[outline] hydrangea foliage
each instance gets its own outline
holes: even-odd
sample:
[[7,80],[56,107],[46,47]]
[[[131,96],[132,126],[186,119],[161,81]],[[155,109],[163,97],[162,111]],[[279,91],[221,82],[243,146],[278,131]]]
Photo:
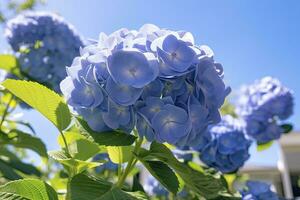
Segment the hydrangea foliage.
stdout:
[[292,91],[282,85],[278,80],[271,77],[266,77],[262,79],[257,81],[253,84],[243,88],[241,97],[240,97],[237,108],[237,112],[244,118],[247,126],[247,134],[254,138],[258,143],[265,143],[275,139],[279,139],[284,130],[280,127],[280,123],[288,118],[292,115],[294,104]]
[[92,129],[100,132],[112,129],[122,129],[129,133],[135,126],[140,135],[146,137],[148,141],[167,142],[176,145],[183,146],[187,145],[192,146],[199,144],[208,125],[218,123],[220,119],[219,110],[230,90],[223,82],[223,70],[222,65],[214,61],[212,50],[208,46],[196,46],[191,32],[163,29],[151,24],[146,24],[138,30],[121,29],[109,35],[101,33],[98,41],[87,46],[82,49],[79,57],[75,58],[71,66],[67,68],[67,76],[61,83],[61,89],[67,100],[68,104],[72,106],[76,112],[83,116]]
[[278,200],[280,199],[278,195],[274,192],[271,190],[271,186],[268,184],[263,182],[257,181],[247,181],[246,185],[248,190],[242,191],[242,199],[245,200],[262,200],[266,199],[271,200]]
[[84,45],[82,39],[72,25],[67,22],[61,17],[56,14],[48,12],[25,12],[8,21],[6,26],[5,35],[13,50],[16,52],[19,59],[20,67],[23,74],[31,79],[44,84],[58,92],[59,90],[59,83],[66,76],[65,67],[71,64],[74,57],[79,55],[79,48]]
[[204,147],[200,146],[200,159],[206,164],[211,167],[213,167],[224,173],[229,173],[234,172],[244,165],[245,161],[249,159],[250,155],[249,153],[249,149],[251,142],[245,135],[243,126],[243,122],[237,119],[232,118],[232,117],[228,115],[223,117],[221,122],[217,125],[213,126],[209,129],[207,134],[208,142]]

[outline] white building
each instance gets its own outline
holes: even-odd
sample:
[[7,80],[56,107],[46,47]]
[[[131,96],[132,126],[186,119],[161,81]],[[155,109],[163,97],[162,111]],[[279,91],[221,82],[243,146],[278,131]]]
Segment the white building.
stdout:
[[249,174],[250,179],[259,180],[263,180],[272,184],[277,192],[282,196],[288,199],[300,199],[300,132],[296,133],[290,133],[282,136],[279,142],[279,158],[277,166],[259,166],[247,165],[241,170],[241,174]]

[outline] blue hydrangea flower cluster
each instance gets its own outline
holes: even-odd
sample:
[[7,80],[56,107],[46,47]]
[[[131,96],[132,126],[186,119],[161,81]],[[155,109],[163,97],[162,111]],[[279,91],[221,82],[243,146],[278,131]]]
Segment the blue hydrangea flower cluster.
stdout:
[[230,90],[223,82],[223,67],[214,61],[212,51],[206,46],[195,46],[192,34],[185,31],[173,31],[159,28],[151,24],[146,24],[138,30],[121,29],[109,35],[101,33],[98,41],[82,49],[80,56],[75,58],[71,67],[67,68],[68,77],[61,82],[61,89],[67,100],[68,104],[72,106],[76,112],[84,118],[92,129],[99,132],[114,129],[122,129],[129,133],[135,126],[141,136],[145,136],[150,141],[167,142],[171,144],[183,146],[197,144],[208,125],[220,122],[219,110]]
[[[143,189],[147,192],[147,194],[152,197],[157,197],[159,199],[168,199],[169,194],[168,190],[163,187],[154,177],[149,174],[146,175],[144,183],[143,185]],[[185,188],[179,192],[176,197],[176,199],[190,199],[188,191]],[[157,198],[153,198],[155,199]]]
[[21,72],[28,78],[44,84],[58,92],[59,92],[59,84],[62,79],[66,77],[65,67],[70,65],[74,57],[79,55],[79,48],[83,45],[83,41],[72,25],[67,22],[61,17],[53,13],[47,12],[25,12],[8,21],[5,31],[5,35],[12,48],[17,54],[19,60]]
[[287,88],[282,85],[278,80],[271,77],[266,77],[242,89],[242,94],[238,102],[237,109],[237,113],[243,117],[247,125],[247,134],[253,138],[259,143],[265,143],[275,139],[279,139],[283,131],[279,124],[281,121],[285,120],[291,116],[293,112],[294,103],[293,102],[293,95],[291,91]]
[[257,181],[247,181],[246,185],[248,190],[240,192],[242,193],[242,200],[280,200],[279,196],[271,190],[271,186],[268,184],[263,182]]
[[0,68],[0,82],[2,82],[6,79],[7,73],[5,70],[1,70]]
[[205,145],[200,147],[200,158],[205,164],[218,170],[224,173],[231,173],[236,171],[243,166],[246,160],[250,157],[249,152],[249,148],[251,144],[251,140],[247,139],[244,133],[243,122],[237,119],[232,118],[230,115],[225,115],[220,123],[210,128],[207,133],[207,137],[206,137],[209,142]]
[[145,182],[143,185],[144,190],[146,191],[148,195],[152,196],[163,197],[167,197],[169,193],[154,177],[149,174],[150,175],[147,175]]

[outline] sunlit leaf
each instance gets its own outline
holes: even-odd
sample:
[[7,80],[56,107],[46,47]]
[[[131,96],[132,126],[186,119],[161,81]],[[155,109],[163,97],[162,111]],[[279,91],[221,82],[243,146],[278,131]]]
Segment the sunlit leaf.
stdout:
[[7,54],[3,54],[1,55],[0,56],[0,69],[2,69],[15,75],[18,77],[21,77],[21,74],[19,70],[19,64],[17,58],[15,56]]
[[97,167],[101,165],[103,163],[97,162],[92,162],[80,160],[72,158],[70,158],[62,151],[49,151],[48,153],[51,158],[52,158],[63,165],[66,170],[72,175],[78,174],[85,171],[85,170]]
[[108,145],[107,150],[110,160],[114,163],[119,164],[123,163],[128,162],[131,156],[132,156],[133,146],[109,146]]
[[257,146],[257,151],[260,151],[258,152],[263,151],[268,149],[273,145],[273,141],[269,141],[271,142],[263,143],[258,143]]
[[[19,180],[10,182],[2,186],[0,186],[0,195],[2,200],[11,200],[11,199],[8,195],[8,194],[12,194],[26,199],[33,200],[58,200],[58,198],[57,194],[53,188],[46,183],[40,180],[36,179],[22,179],[24,180]],[[4,196],[7,195],[6,197]]]
[[38,83],[29,81],[6,79],[2,84],[5,88],[32,107],[36,109],[48,119],[61,131],[68,127],[71,121],[71,117],[69,109],[63,98],[53,91]]
[[[87,139],[82,135],[76,132],[65,132],[64,135],[66,139],[67,145],[68,143],[70,153],[72,156],[72,158],[82,160],[86,160],[94,156],[99,153],[102,149],[95,143]],[[61,135],[59,135],[58,140],[58,142],[62,148],[64,148],[64,144],[63,139]]]

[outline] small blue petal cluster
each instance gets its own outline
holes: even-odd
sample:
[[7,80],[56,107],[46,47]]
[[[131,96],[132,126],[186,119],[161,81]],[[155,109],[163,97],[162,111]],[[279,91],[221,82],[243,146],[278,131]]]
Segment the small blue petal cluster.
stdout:
[[79,48],[83,46],[83,42],[79,35],[71,24],[67,23],[63,18],[53,13],[47,12],[25,12],[8,21],[5,31],[5,35],[12,48],[17,54],[20,64],[20,68],[23,74],[25,74],[28,78],[44,84],[58,92],[59,92],[59,84],[62,79],[66,77],[65,67],[71,64],[74,57],[79,55]]
[[167,142],[178,146],[197,145],[201,139],[202,134],[210,124],[218,123],[220,119],[219,109],[230,91],[223,82],[223,71],[222,66],[214,61],[212,51],[206,46],[195,46],[192,34],[184,31],[173,31],[159,28],[154,25],[146,24],[137,31],[133,30],[121,29],[109,35],[101,33],[98,41],[82,49],[81,56],[75,58],[71,67],[67,68],[68,77],[61,82],[61,89],[66,98],[69,105],[84,118],[92,129],[99,132],[114,129],[121,129],[129,133],[135,126],[141,136],[145,136],[149,141]]
[[143,185],[144,190],[146,191],[148,195],[152,196],[163,197],[167,197],[169,193],[154,177],[149,174],[150,175],[147,175],[145,182]]
[[248,190],[240,192],[242,193],[242,200],[280,200],[279,196],[271,190],[271,186],[268,184],[263,182],[257,181],[247,181],[246,185]]
[[100,173],[106,170],[113,171],[117,171],[118,167],[118,165],[112,162],[109,158],[108,154],[106,153],[101,153],[97,155],[93,158],[93,161],[97,161],[102,160],[107,161],[98,167],[94,169],[97,171],[95,172]]
[[220,123],[210,128],[207,133],[208,136],[206,137],[209,142],[205,145],[200,147],[200,158],[203,162],[209,166],[214,168],[224,173],[229,173],[234,172],[244,165],[245,161],[250,157],[249,152],[249,148],[251,144],[251,140],[247,139],[244,133],[243,122],[237,119],[232,118],[230,115],[225,115]]
[[238,102],[237,109],[237,113],[242,116],[245,120],[247,127],[247,134],[253,138],[259,143],[265,143],[275,139],[279,139],[283,131],[279,124],[281,121],[285,120],[291,116],[293,112],[294,105],[292,92],[287,88],[282,85],[278,80],[271,77],[266,77],[242,89],[242,94]]

